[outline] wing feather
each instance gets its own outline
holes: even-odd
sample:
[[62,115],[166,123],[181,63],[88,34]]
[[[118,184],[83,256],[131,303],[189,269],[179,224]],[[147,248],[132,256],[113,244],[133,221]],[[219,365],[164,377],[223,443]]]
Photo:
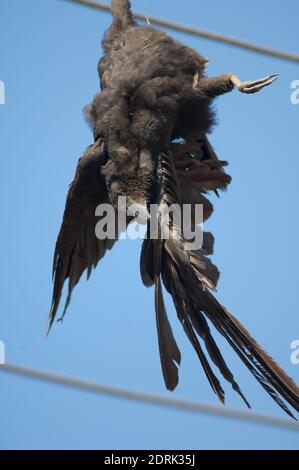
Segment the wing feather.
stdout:
[[101,171],[106,162],[106,156],[102,142],[99,141],[88,147],[79,161],[77,167],[74,179],[69,188],[61,227],[56,244],[53,263],[53,276],[54,282],[52,303],[49,315],[49,331],[57,314],[64,284],[68,278],[68,293],[63,315],[63,317],[70,303],[73,290],[81,278],[82,274],[86,269],[88,278],[97,264],[107,251],[113,247],[115,240],[97,240],[95,233],[95,227],[98,220],[95,215],[95,211],[98,205],[104,203],[109,203],[109,199],[105,180]]

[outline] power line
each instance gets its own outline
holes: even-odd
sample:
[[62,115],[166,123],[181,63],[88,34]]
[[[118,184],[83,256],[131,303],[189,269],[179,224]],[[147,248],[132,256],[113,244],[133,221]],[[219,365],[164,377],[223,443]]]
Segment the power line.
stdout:
[[299,423],[286,419],[227,408],[222,408],[184,400],[165,397],[158,395],[121,388],[95,383],[85,381],[78,379],[55,374],[13,364],[6,364],[0,367],[0,372],[5,372],[32,379],[64,386],[83,391],[132,401],[152,405],[200,414],[230,419],[268,426],[282,428],[286,430],[299,431]]
[[[278,50],[268,47],[254,44],[218,33],[211,32],[196,28],[186,26],[178,24],[165,20],[151,16],[140,14],[142,13],[134,13],[134,18],[168,29],[178,32],[181,32],[190,35],[199,37],[222,43],[247,50],[261,54],[273,57],[292,62],[299,63],[299,55],[296,54]],[[100,3],[92,0],[63,0],[107,12],[111,11],[110,5],[104,3]]]

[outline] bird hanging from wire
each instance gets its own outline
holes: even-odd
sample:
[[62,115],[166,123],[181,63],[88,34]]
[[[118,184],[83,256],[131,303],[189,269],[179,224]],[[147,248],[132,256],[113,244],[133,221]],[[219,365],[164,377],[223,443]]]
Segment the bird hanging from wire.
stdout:
[[[85,269],[89,276],[106,252],[112,248],[117,238],[98,239],[95,235],[97,220],[95,212],[100,203],[114,206],[116,220],[119,197],[125,197],[128,211],[133,203],[142,208],[147,217],[148,231],[142,247],[140,266],[143,283],[148,287],[154,286],[157,329],[162,370],[167,389],[174,390],[178,383],[178,372],[181,356],[169,323],[163,300],[163,285],[172,297],[180,322],[198,357],[213,390],[224,404],[225,393],[206,355],[249,407],[248,402],[227,365],[212,335],[211,324],[224,337],[256,379],[283,410],[294,418],[287,404],[299,412],[299,390],[294,382],[255,341],[237,319],[230,314],[216,299],[212,292],[216,289],[219,272],[208,257],[213,251],[214,237],[204,232],[202,247],[195,250],[186,249],[186,240],[175,217],[164,218],[163,207],[202,205],[204,222],[211,216],[213,209],[206,192],[224,189],[231,181],[225,170],[226,162],[219,161],[207,137],[214,123],[211,106],[215,98],[236,88],[243,93],[255,93],[274,82],[278,76],[274,75],[252,82],[241,82],[236,75],[229,73],[210,78],[205,75],[206,59],[193,50],[179,43],[164,33],[149,26],[138,26],[133,19],[129,0],[112,0],[113,21],[103,40],[104,55],[98,66],[101,89],[86,110],[86,116],[93,130],[94,142],[85,152],[78,164],[75,177],[68,194],[62,225],[56,245],[53,270],[54,280],[53,298],[49,318],[49,330],[57,314],[64,283],[68,278],[68,293],[63,317],[70,302],[72,292]],[[151,239],[149,209],[153,204],[159,207],[154,216],[159,236]],[[169,227],[169,238],[160,236],[166,223]],[[192,209],[193,225],[199,223]],[[123,228],[117,227],[117,236]]]

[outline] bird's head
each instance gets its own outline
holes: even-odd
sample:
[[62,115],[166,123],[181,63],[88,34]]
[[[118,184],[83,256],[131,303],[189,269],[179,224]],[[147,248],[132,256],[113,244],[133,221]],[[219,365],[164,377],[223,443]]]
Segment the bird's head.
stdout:
[[103,169],[103,173],[106,183],[111,203],[114,208],[120,208],[135,217],[137,211],[141,222],[148,218],[148,205],[151,200],[155,173],[154,172],[154,166],[149,153],[145,151],[141,151],[137,156],[129,152],[127,148],[123,147],[118,147],[109,158],[107,163]]

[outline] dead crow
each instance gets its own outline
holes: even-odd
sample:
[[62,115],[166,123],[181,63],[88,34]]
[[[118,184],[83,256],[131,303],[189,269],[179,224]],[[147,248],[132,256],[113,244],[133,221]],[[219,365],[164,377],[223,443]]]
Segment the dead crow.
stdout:
[[[96,218],[95,211],[99,204],[110,204],[117,210],[119,196],[126,196],[127,205],[136,203],[147,211],[152,204],[159,205],[155,217],[159,235],[166,223],[162,207],[202,204],[204,221],[212,215],[213,208],[207,197],[208,192],[226,188],[231,179],[225,172],[226,162],[219,161],[206,136],[215,120],[210,106],[216,97],[235,88],[244,93],[254,93],[275,81],[276,75],[252,82],[242,82],[233,74],[225,74],[211,79],[205,76],[206,59],[193,50],[179,43],[161,31],[148,27],[138,26],[133,20],[129,0],[112,0],[113,22],[103,41],[104,55],[98,66],[102,90],[88,107],[86,113],[93,130],[95,142],[86,150],[77,167],[75,178],[69,190],[62,226],[57,241],[53,265],[54,289],[49,321],[51,327],[57,313],[64,283],[68,278],[68,294],[65,311],[70,302],[72,291],[86,269],[89,276],[105,253],[113,247],[115,239],[98,239],[95,235]],[[142,279],[146,287],[154,286],[158,338],[163,375],[168,389],[173,391],[178,383],[178,369],[181,357],[168,320],[163,299],[162,284],[172,297],[180,322],[198,357],[213,390],[224,403],[224,391],[207,356],[249,407],[247,401],[225,361],[210,331],[211,325],[222,335],[261,385],[284,411],[294,418],[286,403],[299,412],[299,391],[297,386],[251,336],[248,332],[216,299],[213,292],[216,288],[219,272],[208,257],[213,251],[214,237],[208,233],[204,233],[202,247],[195,250],[186,249],[186,240],[174,216],[167,218],[171,236],[152,238],[148,221],[148,235],[143,244],[140,265]],[[199,222],[193,214],[192,224]],[[117,227],[117,236],[124,227]]]

